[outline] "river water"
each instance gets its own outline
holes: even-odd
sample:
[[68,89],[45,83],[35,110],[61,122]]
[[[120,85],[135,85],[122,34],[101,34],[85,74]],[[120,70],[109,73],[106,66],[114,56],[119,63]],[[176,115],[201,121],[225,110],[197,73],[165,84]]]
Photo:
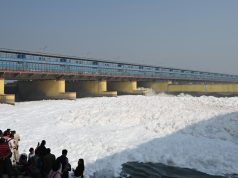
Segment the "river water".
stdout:
[[192,169],[173,167],[158,163],[147,163],[129,162],[131,163],[127,163],[123,164],[122,172],[121,173],[120,178],[238,178],[238,175],[232,175],[218,176],[210,175]]

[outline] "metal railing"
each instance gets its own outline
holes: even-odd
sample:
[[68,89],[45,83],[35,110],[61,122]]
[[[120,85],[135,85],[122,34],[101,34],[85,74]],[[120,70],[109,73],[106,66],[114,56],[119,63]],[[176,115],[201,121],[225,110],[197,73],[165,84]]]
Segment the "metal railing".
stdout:
[[54,56],[45,54],[31,53],[11,51],[4,51],[0,50],[0,71],[29,72],[42,72],[62,74],[83,75],[101,75],[119,77],[127,76],[134,77],[166,79],[177,79],[192,80],[211,81],[215,81],[238,82],[238,75],[232,75],[216,73],[211,73],[198,71],[186,70],[153,66],[140,65],[136,64],[119,63],[115,62],[86,59],[72,57],[58,56]]

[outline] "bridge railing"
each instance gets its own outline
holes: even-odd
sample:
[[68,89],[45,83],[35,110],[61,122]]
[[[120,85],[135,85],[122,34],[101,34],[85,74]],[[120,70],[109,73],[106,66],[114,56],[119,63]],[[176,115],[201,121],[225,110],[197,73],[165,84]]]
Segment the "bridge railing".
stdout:
[[238,81],[238,76],[232,75],[220,74],[203,72],[177,69],[158,67],[137,65],[131,64],[125,64],[112,62],[92,60],[82,59],[77,59],[60,57],[44,56],[32,54],[13,53],[5,52],[0,52],[0,71],[31,72],[41,72],[58,74],[87,75],[97,75],[119,77],[125,76],[132,77],[137,77],[165,79],[179,79],[192,80],[229,81]]

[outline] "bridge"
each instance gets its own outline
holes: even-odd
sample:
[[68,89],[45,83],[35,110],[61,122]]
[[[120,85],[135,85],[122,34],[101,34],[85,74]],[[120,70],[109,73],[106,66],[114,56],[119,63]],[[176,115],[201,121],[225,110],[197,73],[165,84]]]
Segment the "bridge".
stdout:
[[[233,75],[198,71],[147,65],[124,63],[105,60],[100,60],[61,55],[14,50],[0,49],[0,102],[9,103],[14,103],[15,99],[15,95],[9,93],[13,93],[23,100],[48,99],[75,99],[76,97],[91,96],[115,96],[118,94],[146,94],[146,88],[151,88],[158,92],[167,92],[176,93],[180,92],[213,93],[219,93],[234,94],[238,93],[238,75]],[[9,84],[4,84],[4,80],[13,80],[16,82]]]

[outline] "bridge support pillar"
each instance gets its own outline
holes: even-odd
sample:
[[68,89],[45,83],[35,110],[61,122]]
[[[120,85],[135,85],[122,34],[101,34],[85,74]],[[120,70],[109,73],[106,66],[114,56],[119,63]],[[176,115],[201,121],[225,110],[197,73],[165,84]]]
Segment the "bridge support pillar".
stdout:
[[137,86],[137,81],[111,81],[113,82],[108,82],[108,89],[110,90],[114,90],[118,92],[118,94],[124,95],[122,94],[137,95],[145,95],[147,90],[145,89],[138,89]]
[[168,88],[168,86],[173,82],[168,81],[164,82],[165,81],[161,82],[145,81],[140,81],[139,83],[138,81],[138,86],[141,87],[146,88],[150,88],[157,93],[162,92],[167,92]]
[[117,92],[115,91],[107,91],[107,82],[106,80],[102,80],[100,81],[67,81],[66,86],[66,90],[69,91],[76,91],[77,93],[77,97],[91,97],[106,96],[110,97],[117,96]]
[[65,92],[65,81],[63,80],[39,80],[35,81],[22,81],[18,82],[17,87],[18,85],[18,91],[19,97],[23,100],[33,100],[52,99],[65,99],[72,100],[76,99],[76,93],[74,92]]
[[11,94],[5,94],[4,91],[4,79],[0,79],[0,103],[13,104],[14,104],[15,100],[15,95]]

